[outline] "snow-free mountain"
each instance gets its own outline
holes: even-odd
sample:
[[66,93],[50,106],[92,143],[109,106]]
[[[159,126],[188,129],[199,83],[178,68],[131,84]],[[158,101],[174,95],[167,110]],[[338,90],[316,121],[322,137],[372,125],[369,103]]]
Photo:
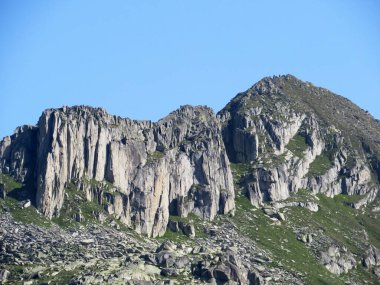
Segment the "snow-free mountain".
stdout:
[[380,276],[380,180],[380,122],[347,99],[290,75],[263,78],[246,91],[238,94],[217,115],[207,106],[183,106],[157,122],[133,120],[112,115],[101,108],[78,106],[44,110],[36,125],[18,127],[13,135],[5,137],[0,143],[0,283],[9,284],[152,284],[379,284]]

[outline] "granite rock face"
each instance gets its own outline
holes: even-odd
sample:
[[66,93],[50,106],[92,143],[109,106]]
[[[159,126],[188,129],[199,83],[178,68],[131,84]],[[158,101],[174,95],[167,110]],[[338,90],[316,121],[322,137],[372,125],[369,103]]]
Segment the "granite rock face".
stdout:
[[5,137],[0,143],[0,168],[2,173],[9,174],[17,180],[23,183],[33,183],[35,172],[36,149],[37,145],[37,127],[24,125],[25,126],[18,127],[13,135]]
[[370,245],[369,248],[366,253],[364,258],[363,259],[363,265],[368,268],[375,266],[380,266],[380,250],[375,247],[376,246]]
[[[32,283],[34,279],[61,284],[69,271],[74,272],[70,284],[102,284],[106,283],[151,284],[308,284],[320,283],[374,284],[380,276],[380,252],[378,248],[380,202],[379,198],[380,154],[380,123],[363,110],[342,97],[288,75],[263,79],[245,92],[237,95],[217,116],[207,107],[184,106],[157,122],[131,120],[111,115],[101,108],[78,106],[45,110],[36,125],[18,127],[12,136],[3,138],[0,146],[0,281]],[[327,199],[339,194],[353,195]]]
[[356,261],[353,255],[345,249],[340,249],[334,246],[331,246],[328,250],[327,252],[322,252],[321,256],[321,260],[322,262],[329,271],[335,274],[339,275],[343,273],[346,273],[353,268],[356,267]]
[[[88,199],[101,202],[105,198],[109,210],[126,224],[134,228],[137,232],[152,236],[162,235],[165,231],[170,214],[186,217],[191,212],[205,219],[212,220],[217,213],[226,214],[234,208],[234,191],[229,163],[223,144],[219,122],[209,108],[185,106],[156,123],[148,121],[135,121],[110,115],[102,109],[79,106],[76,107],[46,110],[40,118],[36,127],[21,127],[12,137],[6,137],[1,143],[0,153],[1,161],[1,171],[10,174],[19,181],[23,182],[30,177],[36,178],[36,203],[39,210],[48,217],[58,216],[64,202],[65,188],[70,182],[84,190]],[[101,187],[111,183],[112,187]]]
[[[372,201],[376,195],[378,187],[378,181],[375,174],[377,169],[372,161],[379,161],[377,157],[371,154],[378,150],[378,146],[370,147],[363,147],[366,134],[359,138],[354,135],[352,129],[342,124],[343,116],[329,117],[330,114],[321,113],[330,106],[319,105],[335,100],[344,100],[326,90],[301,81],[291,75],[276,77],[267,77],[257,83],[245,92],[237,95],[218,115],[222,123],[223,136],[229,158],[231,162],[244,165],[247,169],[240,181],[245,195],[250,198],[252,204],[256,206],[262,206],[265,201],[280,201],[289,197],[290,193],[295,192],[302,188],[310,189],[314,193],[322,193],[330,197],[340,194],[368,194],[368,198],[364,202]],[[372,120],[368,115],[360,114],[367,120]]]

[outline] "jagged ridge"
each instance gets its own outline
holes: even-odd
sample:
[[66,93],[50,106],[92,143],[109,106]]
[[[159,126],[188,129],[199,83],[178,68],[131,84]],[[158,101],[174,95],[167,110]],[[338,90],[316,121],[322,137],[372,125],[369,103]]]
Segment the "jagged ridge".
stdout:
[[[83,260],[75,265],[97,261],[83,271],[76,273],[73,282],[103,283],[107,281],[147,278],[156,282],[159,276],[170,276],[181,284],[197,278],[197,282],[235,282],[243,284],[331,284],[371,282],[380,276],[378,228],[379,201],[364,209],[356,210],[375,199],[379,186],[379,122],[346,99],[289,75],[264,78],[245,92],[239,94],[215,117],[210,108],[185,106],[157,122],[129,120],[107,114],[104,109],[79,106],[45,110],[36,126],[19,127],[13,136],[4,138],[0,145],[0,169],[2,173],[0,179],[0,209],[5,230],[0,229],[5,242],[0,243],[1,258],[5,263],[5,270],[0,270],[0,281],[12,271],[11,280],[33,276],[18,271],[12,266],[28,259],[38,263],[55,261],[67,253],[65,260]],[[16,221],[32,221],[46,225],[58,224],[64,228],[68,225],[60,223],[68,216],[70,223],[67,232],[60,230],[59,235],[71,244],[81,243],[80,247],[64,250],[39,258],[38,249],[48,250],[43,244],[58,232],[55,228],[43,231],[33,225],[21,226]],[[128,245],[128,250],[114,251],[106,247],[119,248],[121,240],[134,241],[120,232],[130,232],[125,225],[149,236],[160,236],[165,232],[170,214],[169,229],[163,238],[181,242],[175,252],[175,245],[166,242],[158,247],[156,239],[145,238],[146,244],[136,235],[141,252],[133,245]],[[14,199],[23,200],[29,197],[47,217],[55,217],[53,223],[37,213],[27,202],[16,203]],[[103,248],[93,247],[96,258],[83,255],[95,243]],[[229,159],[232,163],[236,193],[236,209]],[[236,211],[236,215],[220,215],[216,222],[209,222],[218,214]],[[109,271],[97,272],[117,262],[112,275]],[[155,269],[145,276],[139,275],[143,268]],[[46,280],[61,280],[52,276],[44,269]],[[10,176],[28,186],[23,190]],[[126,270],[132,270],[135,274],[125,276]],[[180,232],[192,238],[191,243]],[[262,207],[259,212],[252,205]],[[339,193],[364,196],[346,196]],[[326,198],[322,193],[336,198]]]
[[[18,129],[15,135],[5,138],[1,143],[1,172],[12,174],[18,181],[31,184],[35,178],[36,198],[36,205],[43,214],[49,217],[57,216],[64,202],[64,190],[68,183],[73,182],[86,193],[87,199],[102,202],[105,190],[101,182],[105,181],[113,184],[107,203],[108,212],[115,215],[138,232],[153,236],[161,235],[165,232],[169,214],[186,216],[191,212],[211,221],[217,213],[226,213],[234,209],[234,193],[231,174],[220,131],[220,126],[210,108],[185,106],[156,123],[130,120],[107,114],[104,109],[79,106],[70,108],[50,109],[45,111],[40,118],[36,127],[25,127]],[[28,145],[23,144],[30,141]]]

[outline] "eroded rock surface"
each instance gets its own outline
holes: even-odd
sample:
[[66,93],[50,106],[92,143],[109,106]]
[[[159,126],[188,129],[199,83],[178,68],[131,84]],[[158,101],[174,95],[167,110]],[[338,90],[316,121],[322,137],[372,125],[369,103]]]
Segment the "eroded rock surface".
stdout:
[[18,129],[14,135],[6,138],[1,142],[0,155],[1,172],[9,173],[22,183],[31,176],[36,178],[36,203],[39,210],[48,217],[58,216],[64,202],[65,188],[67,184],[73,181],[82,188],[89,200],[101,201],[105,190],[91,182],[108,182],[113,184],[112,191],[107,197],[110,210],[126,224],[133,227],[137,232],[153,236],[161,235],[165,232],[169,214],[185,216],[192,212],[205,219],[212,220],[217,213],[226,214],[234,208],[234,191],[229,163],[223,144],[219,123],[209,108],[185,106],[156,123],[148,121],[135,121],[110,115],[101,108],[79,107],[46,110],[40,118],[37,127],[25,127]]
[[[237,95],[218,115],[222,123],[223,136],[230,162],[246,165],[246,171],[242,178],[243,191],[254,206],[262,206],[264,202],[284,200],[301,188],[308,188],[314,193],[322,193],[330,197],[343,193],[351,195],[359,194],[364,195],[368,193],[368,199],[354,206],[359,207],[375,198],[379,182],[373,177],[378,168],[373,161],[379,161],[375,153],[379,152],[379,146],[375,144],[376,134],[380,134],[379,128],[370,129],[361,122],[366,121],[371,126],[376,125],[375,120],[357,107],[325,89],[315,87],[292,76],[288,75],[277,77],[267,77],[257,83],[245,92]],[[333,109],[339,106],[364,119],[358,123],[363,124],[363,130],[353,134],[351,128],[344,124],[345,115],[349,120],[358,121],[350,115]],[[359,145],[365,140],[372,143],[363,146]],[[332,102],[339,102],[334,106]]]
[[265,78],[234,98],[217,116],[207,107],[184,106],[157,122],[131,120],[110,115],[104,109],[79,106],[45,110],[36,126],[18,127],[14,135],[4,138],[0,143],[0,282],[79,284],[284,284],[322,283],[373,284],[380,275],[379,251],[376,247],[378,238],[380,155],[380,123],[349,101],[326,90],[288,75]]
[[337,247],[333,246],[331,246],[326,252],[322,252],[321,257],[321,261],[329,271],[335,274],[339,275],[343,273],[346,273],[353,268],[356,267],[356,261],[353,255],[345,249],[341,249]]

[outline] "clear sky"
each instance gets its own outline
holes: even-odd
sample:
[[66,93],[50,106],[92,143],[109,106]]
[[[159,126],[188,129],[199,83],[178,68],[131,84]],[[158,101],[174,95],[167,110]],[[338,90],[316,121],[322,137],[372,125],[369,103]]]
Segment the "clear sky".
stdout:
[[36,123],[42,111],[47,108],[81,104],[105,107],[110,113],[130,118],[156,120],[184,104],[207,105],[218,111],[237,93],[245,90],[264,76],[290,73],[302,79],[327,88],[350,99],[380,119],[380,0],[310,0],[266,1],[240,0],[149,0],[112,0],[108,1],[84,0],[47,0],[29,1],[1,0],[0,7],[0,137],[11,134],[18,125]]

